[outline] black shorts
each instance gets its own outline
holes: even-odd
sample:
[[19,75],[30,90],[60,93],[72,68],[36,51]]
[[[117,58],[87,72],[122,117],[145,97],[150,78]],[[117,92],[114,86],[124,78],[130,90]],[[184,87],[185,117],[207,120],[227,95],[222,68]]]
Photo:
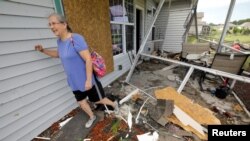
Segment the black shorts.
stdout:
[[89,99],[89,101],[94,102],[96,102],[104,98],[105,98],[105,94],[101,83],[100,82],[96,77],[95,79],[96,85],[92,85],[94,86],[89,90],[83,92],[79,90],[73,91],[73,95],[74,94],[77,101],[80,101],[86,98],[87,96]]

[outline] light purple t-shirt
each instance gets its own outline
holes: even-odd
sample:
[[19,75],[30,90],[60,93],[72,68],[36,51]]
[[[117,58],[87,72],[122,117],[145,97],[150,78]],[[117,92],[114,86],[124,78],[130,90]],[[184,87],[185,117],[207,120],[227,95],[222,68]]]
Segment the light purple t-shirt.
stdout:
[[[73,92],[74,91],[78,90],[82,91],[85,91],[86,73],[86,67],[85,62],[81,57],[79,54],[80,51],[88,49],[88,47],[84,39],[81,35],[75,33],[73,34],[72,34],[74,46],[73,45],[71,40],[69,37],[68,39],[63,41],[60,39],[57,40],[59,57],[60,58],[65,72],[67,76],[68,85],[69,85]],[[94,80],[92,75],[92,86],[93,84],[93,80]]]

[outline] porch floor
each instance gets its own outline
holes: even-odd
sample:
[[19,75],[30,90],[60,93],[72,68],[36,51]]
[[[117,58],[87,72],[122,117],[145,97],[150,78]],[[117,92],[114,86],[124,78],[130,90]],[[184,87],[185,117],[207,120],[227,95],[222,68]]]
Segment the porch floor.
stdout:
[[[188,83],[183,90],[182,94],[186,96],[196,102],[202,106],[212,110],[215,106],[226,111],[230,113],[230,117],[215,111],[215,116],[220,119],[220,120],[223,125],[232,124],[250,124],[250,118],[246,114],[241,108],[235,108],[240,106],[234,97],[230,94],[224,99],[219,99],[214,96],[208,91],[200,92],[197,83],[197,73],[193,74]],[[159,61],[153,60],[152,61],[144,62],[140,65],[135,70],[131,79],[131,83],[140,88],[153,95],[154,90],[164,88],[168,86],[178,88],[181,79],[185,76],[186,70],[181,67],[178,67],[170,71],[162,69],[169,65]],[[56,135],[51,138],[52,141],[81,141],[86,138],[91,130],[91,128],[87,129],[83,126],[88,119],[88,117],[83,111],[79,110],[79,112],[64,126],[59,131]],[[130,92],[135,88],[131,88],[122,84],[126,76],[125,74],[109,86],[105,88],[105,92],[112,95],[124,97],[126,93]],[[216,80],[211,82],[207,80],[203,83],[206,88],[214,87],[218,86],[222,82],[217,82]],[[98,119],[94,122],[96,123],[102,119],[104,115],[102,111],[96,112]],[[244,88],[241,88],[236,91],[245,93],[241,95],[247,95],[248,91],[244,91]],[[243,102],[247,108],[249,103],[250,97]],[[241,85],[242,86],[248,87],[250,84]],[[174,80],[171,80],[172,76],[175,76]],[[179,80],[175,79],[178,78],[179,75]]]
[[[85,124],[89,117],[88,118],[87,114],[82,111],[80,111],[64,126],[60,130],[57,134],[57,135],[52,138],[52,141],[82,141],[88,134],[92,128],[100,119],[100,116],[98,116],[100,114],[95,113],[97,114],[97,119],[95,121],[91,127],[89,128],[85,128]],[[101,115],[101,111],[97,111],[100,113]]]

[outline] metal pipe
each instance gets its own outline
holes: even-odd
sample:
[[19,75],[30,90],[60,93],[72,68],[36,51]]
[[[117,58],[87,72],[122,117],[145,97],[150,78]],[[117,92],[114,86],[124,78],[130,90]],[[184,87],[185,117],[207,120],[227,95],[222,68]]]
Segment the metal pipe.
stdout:
[[234,85],[235,87],[236,80],[233,80],[230,86],[230,89],[233,89]]
[[[225,47],[237,52],[244,54],[250,54],[250,52],[244,52],[231,47],[232,46],[230,46],[223,44],[221,46]],[[199,38],[199,40],[201,40],[206,41],[210,43],[217,44],[218,46],[218,43],[214,41],[207,40],[203,38]]]
[[248,116],[249,118],[250,116],[250,112],[248,111],[246,107],[237,95],[233,90],[232,93],[242,107],[244,111],[245,111]]
[[227,16],[225,21],[223,30],[220,38],[217,50],[217,52],[221,52],[221,48],[222,50],[221,46],[224,41],[225,36],[228,29],[229,21],[230,21],[233,10],[235,4],[235,0],[231,0],[231,1],[228,11]]
[[132,84],[128,82],[125,82],[128,84],[133,87],[137,89],[139,89],[139,91],[145,94],[150,97],[154,100],[158,100],[156,98],[142,90]]
[[182,93],[181,92],[185,86],[191,75],[194,70],[194,68],[195,67],[191,66],[183,81],[182,82],[177,91],[178,93]]
[[218,75],[237,80],[248,83],[250,83],[250,78],[242,76],[236,75],[234,74],[221,71],[209,68],[207,68],[203,67],[190,64],[174,60],[160,57],[155,56],[146,54],[144,53],[143,53],[140,55],[153,58],[169,62],[178,64],[189,67],[194,67],[192,68],[200,70],[211,73],[215,75]]
[[[199,37],[198,29],[197,16],[197,5],[194,9],[194,12],[195,24],[196,38],[198,41]],[[192,21],[191,20],[191,22],[192,22]]]

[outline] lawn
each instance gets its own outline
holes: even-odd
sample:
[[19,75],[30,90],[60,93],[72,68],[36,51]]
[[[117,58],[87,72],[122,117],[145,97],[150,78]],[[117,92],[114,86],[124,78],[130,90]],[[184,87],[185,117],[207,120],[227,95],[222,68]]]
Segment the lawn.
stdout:
[[[244,35],[237,33],[239,34],[227,34],[224,40],[224,43],[228,43],[230,46],[234,41],[238,41],[237,40],[242,44],[246,44],[250,45],[250,35]],[[219,42],[219,41],[221,37],[222,31],[220,31],[216,29],[214,29],[210,35],[204,36],[200,36],[200,38],[202,38],[213,41],[213,40],[217,42]],[[196,43],[197,41],[196,36],[192,35],[194,36],[189,36],[187,40],[187,42],[192,43]],[[243,67],[244,71],[245,70],[250,67],[250,58],[249,56]]]
[[239,43],[250,44],[250,35],[246,35],[236,34],[228,34],[225,39],[226,42],[232,42],[236,40],[239,40],[241,42]]
[[[225,39],[224,38],[224,43],[228,43],[232,44],[233,42],[237,40],[242,44],[246,44],[250,45],[250,35],[244,35],[239,33],[235,34],[231,34],[227,33]],[[215,28],[214,27],[212,31],[209,35],[203,36],[205,35],[201,36],[200,37],[202,38],[213,41],[213,40],[217,42],[219,41],[221,37],[222,31]],[[188,41],[189,43],[193,43],[197,42],[195,36],[190,36],[188,37]]]

